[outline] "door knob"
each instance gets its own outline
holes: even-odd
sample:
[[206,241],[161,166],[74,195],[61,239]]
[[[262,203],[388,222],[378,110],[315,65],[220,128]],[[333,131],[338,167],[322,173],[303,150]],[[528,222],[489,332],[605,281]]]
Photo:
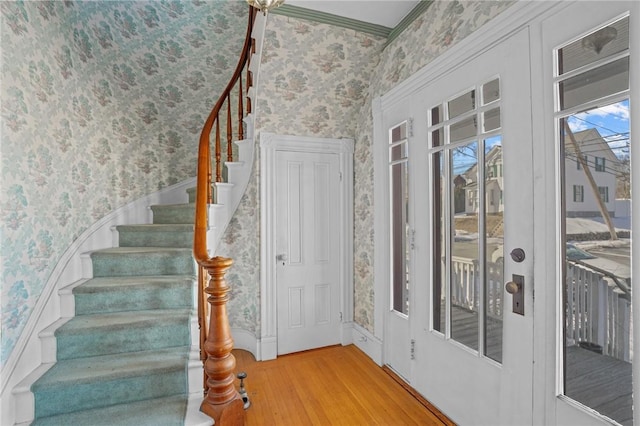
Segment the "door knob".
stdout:
[[276,260],[279,261],[286,261],[287,259],[287,255],[284,253],[276,255]]
[[513,281],[509,281],[505,286],[506,290],[509,294],[515,294],[519,292],[521,288],[521,285]]
[[512,311],[517,314],[524,315],[524,276],[520,275],[512,274],[512,280],[506,283],[505,288],[508,293],[512,295]]

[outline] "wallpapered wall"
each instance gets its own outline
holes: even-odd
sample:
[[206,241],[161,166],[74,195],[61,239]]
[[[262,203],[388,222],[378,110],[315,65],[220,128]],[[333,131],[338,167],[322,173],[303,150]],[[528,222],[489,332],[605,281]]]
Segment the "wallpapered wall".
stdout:
[[[437,1],[393,42],[381,52],[385,40],[356,32],[275,15],[269,16],[266,29],[257,113],[257,130],[281,134],[338,138],[345,137],[355,138],[354,169],[355,180],[354,197],[354,281],[355,297],[354,320],[373,333],[374,310],[373,259],[373,140],[372,99],[385,93],[508,7],[514,2],[475,1],[471,2]],[[259,248],[249,243],[259,239],[259,212],[251,206],[258,206],[258,185],[254,176],[242,207],[234,218],[224,251],[231,253],[241,253],[241,260],[234,272],[233,282],[244,284],[233,286],[242,297],[231,301],[230,306],[238,302],[245,310],[230,309],[233,324],[242,324],[245,328],[252,324],[259,330],[259,299]]]
[[[280,134],[336,138],[354,138],[358,113],[368,101],[368,89],[384,40],[351,30],[275,15],[268,15],[261,65],[257,107],[256,134],[262,131]],[[232,296],[228,306],[231,325],[260,334],[260,302],[259,295],[260,273],[259,207],[258,161],[257,159],[247,192],[218,249],[218,254],[234,256],[235,264],[227,275],[227,281],[231,284]]]
[[67,248],[82,232],[106,214],[135,199],[195,175],[196,152],[199,133],[206,117],[233,70],[244,39],[247,9],[245,2],[203,1],[128,1],[87,1],[1,2],[2,102],[0,211],[2,298],[2,365],[6,361],[56,263]]
[[[0,210],[2,269],[2,363],[6,360],[58,258],[78,235],[105,214],[141,196],[195,174],[195,152],[199,130],[216,96],[227,79],[242,41],[246,10],[244,2],[162,1],[150,2],[2,2],[2,85],[2,124]],[[470,1],[437,1],[382,53],[383,40],[357,32],[275,15],[268,17],[257,112],[256,135],[261,131],[308,136],[354,138],[355,207],[355,320],[373,332],[373,173],[371,100],[386,92],[509,6],[513,2]],[[259,199],[257,162],[248,189],[218,249],[218,254],[234,256],[236,263],[227,277],[233,289],[229,308],[231,325],[259,334]],[[204,98],[196,92],[203,87],[209,88]]]

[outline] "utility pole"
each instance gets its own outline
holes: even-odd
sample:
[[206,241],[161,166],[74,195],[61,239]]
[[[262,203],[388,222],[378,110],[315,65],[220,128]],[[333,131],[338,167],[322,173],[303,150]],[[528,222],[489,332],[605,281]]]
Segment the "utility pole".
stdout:
[[563,119],[566,134],[574,148],[577,158],[577,160],[580,164],[590,185],[599,207],[601,213],[610,232],[611,240],[617,240],[618,238],[610,216],[605,204],[601,197],[596,183],[586,161],[585,160],[581,152],[580,148],[568,123],[567,119]]

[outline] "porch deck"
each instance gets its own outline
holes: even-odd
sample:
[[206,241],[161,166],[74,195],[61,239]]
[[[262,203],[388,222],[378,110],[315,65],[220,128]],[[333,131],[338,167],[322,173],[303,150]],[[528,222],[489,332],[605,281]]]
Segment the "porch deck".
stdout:
[[[609,356],[599,354],[577,346],[567,347],[566,356],[566,375],[565,394],[576,401],[588,406],[626,426],[633,424],[632,409],[632,364]],[[452,307],[452,338],[461,343],[473,348],[478,348],[477,324],[478,318],[477,313],[460,307]],[[488,318],[487,336],[487,355],[493,359],[499,360],[502,352],[502,321],[494,318]],[[444,325],[444,316],[442,320]]]

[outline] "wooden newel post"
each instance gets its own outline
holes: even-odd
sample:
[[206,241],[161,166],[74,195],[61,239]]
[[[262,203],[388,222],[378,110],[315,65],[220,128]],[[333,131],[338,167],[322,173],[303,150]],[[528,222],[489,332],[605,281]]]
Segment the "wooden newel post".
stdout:
[[234,373],[236,362],[231,352],[233,348],[233,340],[231,336],[226,307],[229,289],[224,278],[227,271],[233,263],[232,259],[221,257],[215,257],[202,265],[208,272],[211,278],[208,286],[205,290],[208,296],[207,300],[211,307],[208,334],[204,347],[207,357],[204,366],[208,391],[201,405],[201,411],[214,419],[215,425],[220,426],[235,426],[244,424],[244,411],[242,399],[234,384],[235,377]]

